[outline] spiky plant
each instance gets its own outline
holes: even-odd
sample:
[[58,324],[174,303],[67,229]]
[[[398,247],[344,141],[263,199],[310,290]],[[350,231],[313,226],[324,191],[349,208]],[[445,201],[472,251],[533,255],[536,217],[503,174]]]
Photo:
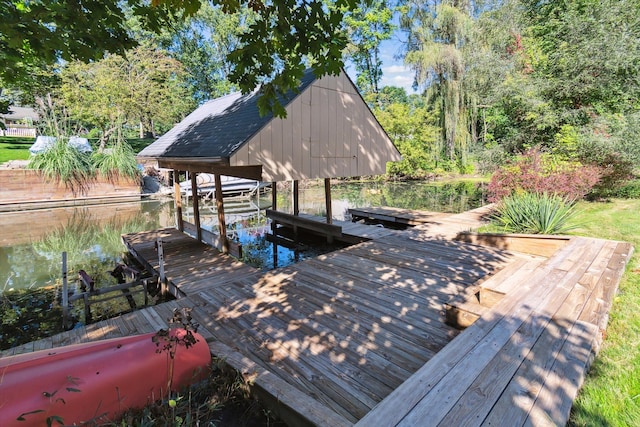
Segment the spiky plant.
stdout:
[[67,187],[75,193],[80,193],[85,191],[93,177],[94,169],[90,159],[90,154],[82,152],[75,147],[69,144],[70,137],[73,133],[68,117],[64,109],[57,105],[49,95],[46,99],[37,99],[38,110],[42,117],[40,125],[42,134],[55,137],[55,143],[44,151],[32,156],[29,163],[29,168],[42,171],[47,179],[64,183]]
[[117,134],[115,143],[109,148],[101,152],[98,152],[93,155],[93,162],[96,168],[102,175],[107,177],[112,180],[116,180],[121,177],[133,179],[139,178],[140,174],[135,157],[135,153],[129,144],[127,143],[122,134],[122,128],[119,127]]
[[578,224],[573,224],[571,220],[575,214],[575,203],[557,195],[544,193],[540,194],[524,192],[505,197],[497,206],[492,216],[493,221],[503,232],[533,234],[563,234],[573,229],[577,228]]
[[32,156],[29,163],[29,168],[42,171],[46,178],[53,181],[59,181],[63,183],[75,193],[82,193],[88,186],[93,177],[93,167],[88,153],[84,153],[72,146],[68,144],[69,137],[65,136],[58,136],[54,144],[49,148],[43,152]]

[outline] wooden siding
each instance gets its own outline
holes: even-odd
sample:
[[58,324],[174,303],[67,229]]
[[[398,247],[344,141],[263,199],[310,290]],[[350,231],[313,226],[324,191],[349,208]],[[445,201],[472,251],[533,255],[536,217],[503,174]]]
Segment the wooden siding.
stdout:
[[230,166],[263,165],[263,181],[280,181],[385,174],[387,161],[400,161],[399,153],[345,74],[341,72],[340,76],[326,76],[316,81],[287,106],[287,119],[274,119],[235,153],[230,159]]

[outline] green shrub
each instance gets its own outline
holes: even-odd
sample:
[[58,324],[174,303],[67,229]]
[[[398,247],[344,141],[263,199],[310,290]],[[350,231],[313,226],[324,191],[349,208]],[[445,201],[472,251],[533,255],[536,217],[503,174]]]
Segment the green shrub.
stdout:
[[497,206],[492,216],[492,222],[498,226],[503,232],[533,234],[564,234],[578,226],[569,222],[575,214],[575,203],[557,195],[530,193],[519,193],[504,198]]

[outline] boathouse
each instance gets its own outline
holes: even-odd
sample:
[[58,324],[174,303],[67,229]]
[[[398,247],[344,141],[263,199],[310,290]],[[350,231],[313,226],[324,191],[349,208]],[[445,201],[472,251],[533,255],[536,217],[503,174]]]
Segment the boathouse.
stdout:
[[[173,169],[175,177],[182,170],[190,173],[193,194],[197,194],[196,177],[198,173],[214,174],[217,188],[221,188],[220,175],[230,176],[268,182],[293,181],[294,215],[285,215],[277,211],[275,185],[272,185],[273,210],[268,212],[272,217],[296,227],[305,225],[304,219],[298,219],[298,180],[325,179],[326,223],[332,224],[330,178],[377,175],[385,173],[387,162],[401,160],[400,154],[363,99],[346,73],[342,71],[336,76],[328,75],[317,79],[311,70],[306,70],[297,91],[292,91],[280,100],[287,113],[286,118],[277,118],[272,115],[260,116],[257,105],[259,90],[247,94],[235,93],[209,101],[198,108],[168,132],[138,154],[139,161],[155,160],[161,168]],[[227,253],[230,246],[226,236],[222,192],[218,191],[216,195],[220,235],[220,240],[213,243]],[[194,200],[194,224],[186,224],[182,221],[180,194],[177,181],[175,191],[178,216],[178,229],[193,226],[199,240],[202,236],[196,197]]]

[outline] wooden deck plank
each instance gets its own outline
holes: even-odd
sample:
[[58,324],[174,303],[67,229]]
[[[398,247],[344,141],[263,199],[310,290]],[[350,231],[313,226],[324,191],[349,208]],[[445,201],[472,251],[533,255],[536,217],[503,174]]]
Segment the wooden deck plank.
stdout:
[[[510,340],[516,340],[516,351],[522,351],[528,349],[532,342],[536,341],[550,319],[545,312],[549,311],[553,313],[566,297],[565,285],[571,288],[576,279],[572,276],[581,276],[591,263],[591,259],[586,256],[581,264],[581,259],[593,246],[576,239],[569,256],[559,260],[549,274],[536,284],[536,292],[526,291],[526,302],[521,297],[514,311],[502,311],[503,316],[498,325],[477,346],[465,353],[454,369],[449,370],[442,380],[420,400],[412,410],[398,425],[413,425],[428,412],[430,417],[439,423],[458,401],[460,396],[469,393],[471,397],[465,398],[464,402],[472,401],[490,389],[495,390],[496,383],[508,384],[509,377],[498,377],[483,383],[486,387],[473,387],[480,370],[492,369],[492,363],[503,364],[502,368],[498,367],[493,373],[516,370],[522,357],[511,359],[509,364],[502,356],[500,349],[507,345],[511,347]],[[469,422],[469,418],[478,419],[467,403],[454,408],[457,418]],[[580,263],[580,268],[572,271],[567,270],[570,258],[574,263]],[[523,333],[522,327],[535,329],[528,334]],[[539,314],[536,310],[542,306],[544,311]],[[493,309],[494,314],[499,310],[499,304]],[[504,387],[499,387],[500,393]],[[516,334],[519,329],[522,333]]]
[[[508,298],[499,302],[491,313],[465,330],[448,344],[443,350],[437,354],[374,409],[356,424],[363,426],[371,425],[379,420],[385,420],[386,425],[397,425],[408,416],[414,413],[414,409],[432,389],[438,386],[442,387],[448,383],[450,387],[456,384],[442,381],[455,366],[464,358],[478,356],[476,363],[480,364],[482,360],[489,361],[492,353],[496,351],[496,345],[500,346],[504,344],[517,328],[528,316],[517,298]],[[554,269],[557,262],[548,259],[541,267],[519,291],[525,294],[540,280],[546,279],[550,284],[556,282],[566,273]],[[516,321],[504,330],[496,329],[496,335],[491,341],[484,338],[499,324],[507,314]],[[559,257],[575,255],[574,246],[568,245],[560,250]],[[483,355],[483,350],[489,351],[488,355]]]
[[351,208],[347,210],[355,222],[360,219],[369,220],[379,220],[384,222],[411,225],[418,225],[435,221],[441,218],[449,216],[451,214],[421,210],[413,210],[390,207],[369,207],[365,208]]
[[[406,352],[409,343],[398,341],[399,337],[385,330],[385,324],[375,317],[368,317],[358,310],[344,305],[344,299],[339,295],[323,297],[321,292],[313,292],[313,287],[317,288],[317,282],[309,282],[301,281],[297,275],[293,288],[306,287],[310,289],[302,289],[303,294],[315,306],[315,311],[311,312],[297,313],[303,324],[309,324],[318,332],[335,334],[336,341],[340,343],[342,351],[350,350],[349,356],[353,359],[358,360],[358,364],[366,367],[370,366],[374,374],[390,381],[389,386],[397,386],[398,378],[408,377],[412,365],[419,365],[424,362],[426,354],[421,352],[419,358]],[[382,339],[390,344],[381,347],[376,341]],[[292,304],[293,310],[298,306]],[[287,307],[287,312],[293,311]],[[372,342],[373,335],[376,339]],[[382,354],[377,354],[380,349]],[[288,293],[289,297],[294,296]]]
[[[167,273],[174,286],[189,290],[177,300],[91,325],[11,352],[32,351],[35,347],[154,331],[166,327],[174,309],[189,308],[210,348],[235,368],[254,377],[259,390],[295,424],[306,422],[317,425],[418,425],[427,420],[433,424],[470,426],[500,422],[540,424],[545,416],[555,421],[563,420],[594,352],[602,338],[611,300],[632,249],[628,244],[575,237],[544,262],[538,258],[523,263],[524,256],[504,250],[449,240],[465,230],[479,226],[487,212],[486,208],[449,216],[400,232],[355,223],[353,239],[376,236],[374,240],[267,273],[251,269],[172,229],[129,235],[122,239],[149,264],[157,267],[156,236],[162,237]],[[442,307],[453,295],[473,292],[479,285],[492,286],[506,295],[462,333],[444,324]],[[554,401],[561,386],[568,393],[558,402]],[[342,235],[351,232],[345,222]]]
[[[243,354],[252,354],[267,362],[272,371],[290,372],[290,379],[294,379],[302,386],[302,390],[312,390],[315,397],[340,414],[354,422],[354,413],[366,411],[367,406],[362,404],[360,399],[366,399],[354,389],[346,390],[336,386],[336,373],[319,371],[292,346],[297,344],[292,337],[288,348],[282,346],[283,339],[289,335],[273,340],[266,331],[269,329],[269,325],[259,326],[255,324],[242,307],[234,306],[233,311],[233,319],[225,322],[225,326],[236,331],[236,345],[240,346],[245,343]],[[202,293],[215,300],[214,289]],[[326,380],[332,378],[334,382]]]
[[351,426],[352,422],[331,411],[327,411],[325,406],[318,403],[316,399],[306,394],[275,375],[270,371],[261,367],[243,354],[233,350],[220,342],[211,342],[209,345],[212,353],[218,355],[238,371],[246,375],[251,379],[251,383],[263,390],[260,394],[264,399],[272,401],[271,407],[275,407],[282,419],[289,422],[293,425],[305,424],[316,425],[328,425],[336,427],[346,427]]
[[[575,290],[576,285],[586,291],[584,287],[577,285],[577,281],[591,265],[594,254],[600,251],[601,245],[589,245],[578,268],[571,269],[570,273],[551,291],[553,295],[532,311],[530,315],[496,355],[483,369],[442,421],[443,425],[470,425],[475,420],[484,418],[492,408],[491,401],[497,401],[504,391],[513,380],[513,376],[527,357],[529,350],[541,352],[534,359],[542,361],[545,354],[549,354],[549,348],[536,348],[540,336],[548,330],[552,317],[558,313],[571,311],[583,306],[577,303],[580,299],[585,297],[584,292],[563,292],[562,288],[565,284]],[[556,337],[556,341],[563,342],[562,337]]]
[[[255,308],[251,303],[246,304],[245,311],[237,319],[251,324],[250,330],[263,341],[279,360],[284,360],[290,358],[308,366],[314,371],[314,376],[329,376],[335,384],[343,383],[347,391],[362,402],[372,407],[379,399],[371,395],[372,391],[364,388],[357,381],[345,382],[341,378],[347,374],[353,379],[368,377],[367,381],[372,382],[372,388],[384,390],[385,386],[369,374],[357,366],[350,365],[347,357],[343,358],[345,349],[341,347],[335,333],[328,329],[321,330],[310,327],[305,321],[307,313],[295,313],[294,307],[287,307],[286,311],[281,310],[278,302],[271,307],[263,296],[258,296],[255,301],[260,306]],[[240,299],[246,298],[241,289],[242,284],[233,282],[226,285],[225,295],[233,288],[237,290]],[[258,329],[255,325],[258,318],[263,319],[263,326]],[[341,360],[339,370],[336,365],[336,360]],[[219,289],[208,291],[209,295]],[[282,338],[286,331],[286,339]]]

